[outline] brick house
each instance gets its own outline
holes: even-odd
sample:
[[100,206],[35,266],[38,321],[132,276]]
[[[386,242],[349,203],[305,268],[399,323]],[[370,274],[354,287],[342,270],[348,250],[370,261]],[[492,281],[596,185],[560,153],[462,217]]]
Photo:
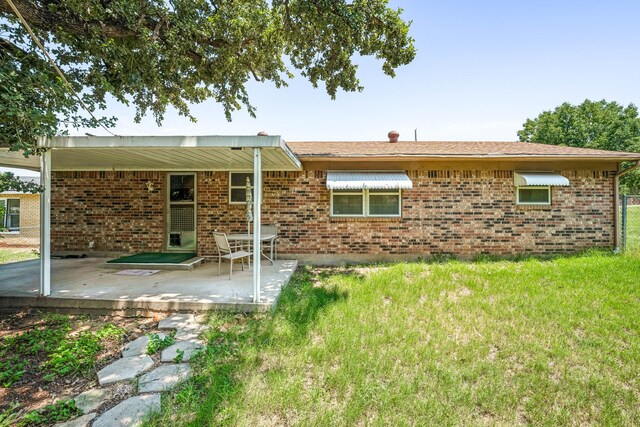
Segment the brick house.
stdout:
[[[545,254],[578,251],[593,247],[611,248],[617,246],[616,185],[622,162],[639,161],[640,154],[515,142],[285,142],[278,136],[238,137],[76,137],[45,140],[51,157],[51,252],[70,251],[108,255],[146,251],[193,251],[202,256],[215,253],[212,231],[246,232],[246,183],[254,187],[255,150],[261,152],[261,222],[278,226],[278,254],[313,262],[366,261],[426,257],[438,254],[451,254],[468,257],[480,254]],[[0,163],[6,166],[39,168],[37,160],[11,157],[3,151]],[[187,191],[191,198],[180,198]]]
[[[39,245],[40,225],[40,196],[36,194],[25,193],[13,191],[0,192],[0,206],[2,213],[0,216],[0,247],[30,247],[34,248]],[[37,183],[40,179],[37,177],[18,177],[22,180]]]
[[[246,137],[275,141],[276,152],[264,147],[262,182],[262,223],[278,225],[278,254],[316,262],[358,261],[426,257],[437,254],[472,256],[479,254],[542,254],[579,251],[591,247],[610,248],[616,246],[615,185],[622,161],[638,161],[639,154],[515,142],[285,142],[278,137]],[[124,146],[114,146],[109,138],[62,138],[52,147],[51,206],[51,251],[80,251],[104,255],[145,251],[192,250],[203,256],[215,253],[212,231],[246,232],[246,182],[254,180],[248,147],[226,147],[225,155],[205,157],[205,147],[176,145],[162,149],[166,137],[129,138]],[[195,195],[189,202],[171,201],[168,193],[186,189]]]

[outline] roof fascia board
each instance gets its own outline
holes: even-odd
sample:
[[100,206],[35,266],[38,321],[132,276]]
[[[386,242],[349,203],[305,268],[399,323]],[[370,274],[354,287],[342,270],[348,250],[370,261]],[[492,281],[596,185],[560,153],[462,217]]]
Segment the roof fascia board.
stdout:
[[149,147],[160,148],[203,147],[236,148],[259,148],[282,147],[283,143],[281,136],[228,136],[215,135],[211,136],[117,136],[113,137],[99,136],[80,136],[43,138],[40,142],[40,146],[47,148],[106,148],[110,147],[117,148],[138,148]]
[[291,161],[296,169],[297,170],[302,170],[302,164],[299,158],[290,148],[282,138],[280,140],[280,147]]
[[493,160],[497,161],[506,160],[532,160],[536,161],[555,160],[579,160],[614,161],[625,161],[640,160],[640,155],[612,156],[608,156],[594,155],[590,156],[580,155],[482,155],[432,155],[428,156],[420,155],[370,155],[366,156],[356,155],[351,156],[347,155],[340,156],[322,155],[303,155],[299,154],[297,157],[306,162],[316,161],[349,162],[357,161],[361,162],[376,161],[430,161],[463,160],[475,161],[480,160]]

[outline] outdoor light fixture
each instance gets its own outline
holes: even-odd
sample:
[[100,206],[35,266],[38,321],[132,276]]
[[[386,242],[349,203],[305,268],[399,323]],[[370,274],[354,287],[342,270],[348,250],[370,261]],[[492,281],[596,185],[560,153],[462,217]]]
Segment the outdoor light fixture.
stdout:
[[145,184],[148,192],[151,193],[154,191],[154,183],[151,181],[147,181]]

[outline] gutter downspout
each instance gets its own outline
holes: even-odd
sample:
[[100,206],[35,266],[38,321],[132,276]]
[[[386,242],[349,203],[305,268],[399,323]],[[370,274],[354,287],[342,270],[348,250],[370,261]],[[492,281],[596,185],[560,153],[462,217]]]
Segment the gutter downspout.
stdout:
[[636,161],[634,165],[624,170],[620,171],[615,175],[614,180],[614,247],[613,251],[616,255],[620,250],[620,240],[619,207],[619,178],[636,169],[640,167],[640,161]]

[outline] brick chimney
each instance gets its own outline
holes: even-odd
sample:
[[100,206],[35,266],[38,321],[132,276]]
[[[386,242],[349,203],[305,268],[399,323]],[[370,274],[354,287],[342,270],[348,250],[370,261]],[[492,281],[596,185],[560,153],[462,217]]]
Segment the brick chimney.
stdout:
[[397,143],[399,138],[399,134],[397,131],[393,130],[388,133],[389,143]]

